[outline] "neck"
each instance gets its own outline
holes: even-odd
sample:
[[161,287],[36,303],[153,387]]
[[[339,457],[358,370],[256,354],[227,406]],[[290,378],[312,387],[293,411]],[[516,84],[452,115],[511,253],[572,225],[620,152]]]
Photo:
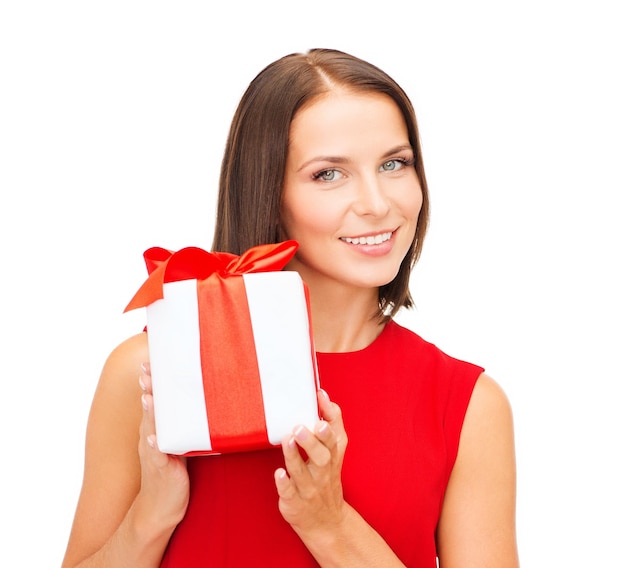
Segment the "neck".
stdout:
[[377,316],[378,306],[378,291],[365,289],[356,293],[352,290],[334,291],[330,294],[318,289],[310,289],[310,294],[313,330],[316,350],[320,352],[343,352],[356,351],[364,348],[371,344],[381,332],[384,327]]

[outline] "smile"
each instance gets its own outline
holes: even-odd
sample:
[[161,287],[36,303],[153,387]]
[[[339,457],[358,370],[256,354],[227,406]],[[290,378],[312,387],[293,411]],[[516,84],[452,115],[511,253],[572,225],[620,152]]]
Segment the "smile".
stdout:
[[358,245],[377,245],[389,240],[393,233],[391,231],[387,232],[381,233],[374,235],[355,237],[341,237],[341,240],[348,243]]

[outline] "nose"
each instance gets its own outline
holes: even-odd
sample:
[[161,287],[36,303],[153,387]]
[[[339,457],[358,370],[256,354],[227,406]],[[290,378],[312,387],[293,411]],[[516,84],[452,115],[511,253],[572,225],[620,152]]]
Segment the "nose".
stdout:
[[356,190],[356,194],[353,207],[355,212],[360,216],[364,216],[368,215],[378,217],[383,217],[390,211],[390,204],[383,185],[377,176],[368,176],[361,179]]

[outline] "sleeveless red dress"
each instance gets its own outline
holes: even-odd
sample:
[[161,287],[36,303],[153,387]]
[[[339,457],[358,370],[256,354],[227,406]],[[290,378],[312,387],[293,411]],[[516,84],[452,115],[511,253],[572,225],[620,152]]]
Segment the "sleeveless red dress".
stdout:
[[[375,341],[363,350],[347,353],[317,353],[321,385],[341,407],[349,440],[342,472],[344,497],[384,539],[407,567],[432,568],[436,565],[435,533],[446,487],[456,457],[463,420],[476,381],[483,369],[450,357],[412,332],[391,321]],[[188,458],[191,487],[190,503],[185,517],[174,532],[161,564],[161,568],[240,567],[298,568],[318,566],[299,538],[279,514],[273,471],[283,465],[281,448],[255,452]]]

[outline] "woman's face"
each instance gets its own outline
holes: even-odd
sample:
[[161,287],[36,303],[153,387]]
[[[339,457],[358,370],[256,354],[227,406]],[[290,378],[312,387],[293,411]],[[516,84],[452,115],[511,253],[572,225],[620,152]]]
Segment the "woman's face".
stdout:
[[355,93],[335,90],[300,110],[292,120],[281,211],[282,228],[287,238],[299,241],[300,249],[288,268],[298,271],[310,287],[333,285],[364,289],[377,288],[392,281],[412,243],[422,202],[422,193],[414,166],[414,154],[409,142],[406,125],[400,110],[390,97],[377,93]]

